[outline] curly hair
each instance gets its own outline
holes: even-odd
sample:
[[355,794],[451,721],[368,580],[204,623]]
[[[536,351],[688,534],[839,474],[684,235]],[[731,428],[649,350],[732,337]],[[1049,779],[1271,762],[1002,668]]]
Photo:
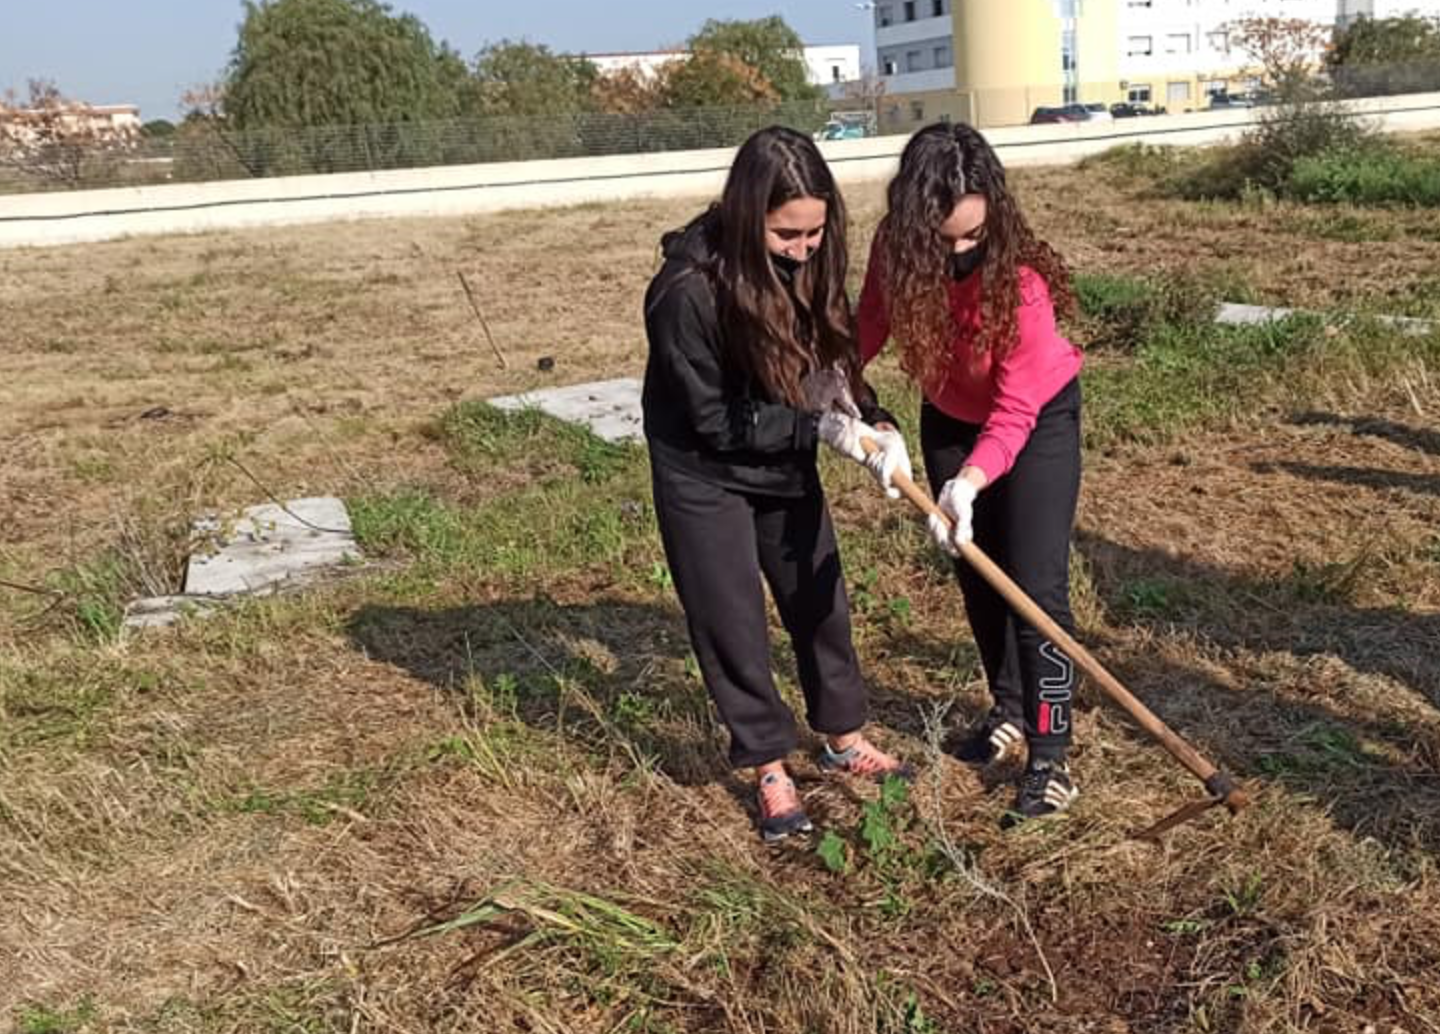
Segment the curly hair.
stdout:
[[888,210],[878,229],[887,282],[892,334],[900,348],[902,368],[926,390],[938,390],[944,383],[958,329],[949,301],[949,257],[952,247],[939,230],[965,195],[979,194],[986,199],[984,238],[987,250],[982,266],[981,326],[973,346],[999,359],[1017,344],[1017,311],[1021,303],[1019,269],[1026,266],[1046,281],[1057,312],[1072,314],[1075,304],[1068,267],[1053,247],[1035,236],[1006,185],[1004,169],[992,147],[977,130],[967,124],[936,123],[917,132],[903,150],[898,173],[888,186]]

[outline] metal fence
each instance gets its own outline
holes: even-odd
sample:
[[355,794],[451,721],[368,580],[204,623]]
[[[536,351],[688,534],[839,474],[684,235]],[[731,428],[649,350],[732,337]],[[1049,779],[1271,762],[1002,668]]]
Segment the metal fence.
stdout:
[[33,146],[24,160],[8,160],[0,150],[0,193],[384,170],[480,163],[630,154],[734,146],[764,125],[783,124],[807,133],[823,134],[831,106],[808,103],[763,107],[666,110],[633,115],[586,113],[233,132],[203,121],[182,125],[172,137],[146,137],[112,146],[54,144],[37,152]]
[[[1163,109],[1173,113],[1210,109],[1214,90],[1243,88],[1236,83],[1181,77],[1171,83],[1157,74],[1154,87],[1135,83],[1040,84],[1004,90],[884,96],[867,100],[757,107],[665,110],[634,114],[581,113],[236,132],[212,122],[190,121],[169,137],[140,137],[118,145],[70,144],[60,141],[20,157],[0,143],[0,194],[21,192],[415,168],[492,162],[630,154],[734,146],[762,126],[779,123],[822,138],[907,132],[943,117],[986,127],[1060,119],[1049,106],[1090,107],[1127,115]],[[1334,98],[1349,99],[1440,90],[1440,61],[1344,69],[1316,83]]]

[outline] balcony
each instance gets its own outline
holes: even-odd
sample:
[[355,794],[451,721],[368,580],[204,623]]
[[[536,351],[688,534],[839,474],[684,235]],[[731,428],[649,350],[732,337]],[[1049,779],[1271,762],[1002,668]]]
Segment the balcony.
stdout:
[[875,33],[877,50],[936,39],[952,39],[954,34],[954,24],[951,16],[945,16],[924,18],[911,22],[896,22],[884,28],[876,24]]
[[947,90],[955,89],[955,70],[952,66],[909,73],[902,73],[882,77],[885,88],[885,97],[900,94]]

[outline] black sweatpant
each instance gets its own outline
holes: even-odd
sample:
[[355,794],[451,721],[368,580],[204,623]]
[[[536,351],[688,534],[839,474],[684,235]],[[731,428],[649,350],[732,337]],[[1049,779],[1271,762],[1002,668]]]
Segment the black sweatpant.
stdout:
[[[1077,377],[1041,409],[1034,430],[1009,471],[979,493],[974,510],[974,540],[1057,624],[1073,635],[1074,624],[1069,601],[1069,547],[1080,483],[1080,391]],[[1025,731],[1031,758],[1063,759],[1071,736],[1074,675],[1072,661],[1010,609],[1004,599],[961,559],[954,564],[973,634],[998,712]],[[952,419],[927,401],[921,408],[921,441],[928,480],[937,496],[944,483],[955,476],[976,442],[981,427]]]
[[657,518],[666,555],[703,679],[731,736],[730,761],[736,768],[755,766],[783,758],[798,746],[795,718],[778,694],[772,677],[770,644],[762,578],[768,585],[793,646],[810,728],[834,736],[860,728],[866,720],[866,695],[852,641],[847,599],[834,532],[820,486],[802,497],[767,496],[728,489],[652,461],[652,482]]

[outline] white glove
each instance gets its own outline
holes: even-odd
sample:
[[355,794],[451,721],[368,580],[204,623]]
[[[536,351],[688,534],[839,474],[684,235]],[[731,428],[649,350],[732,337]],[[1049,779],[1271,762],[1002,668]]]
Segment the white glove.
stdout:
[[913,479],[913,471],[904,438],[898,431],[877,429],[869,436],[880,449],[866,457],[865,464],[890,499],[899,499],[901,494],[898,488],[894,487],[893,479],[896,472],[903,472],[906,477]]
[[973,506],[978,493],[973,484],[964,478],[957,476],[944,484],[937,499],[937,505],[950,521],[949,528],[939,516],[932,514],[928,519],[928,528],[933,539],[939,548],[952,557],[960,557],[960,546],[973,540]]
[[875,430],[859,419],[834,410],[828,410],[820,416],[818,428],[819,438],[841,455],[862,464],[866,464],[867,456],[859,442],[863,436],[873,438],[878,434]]

